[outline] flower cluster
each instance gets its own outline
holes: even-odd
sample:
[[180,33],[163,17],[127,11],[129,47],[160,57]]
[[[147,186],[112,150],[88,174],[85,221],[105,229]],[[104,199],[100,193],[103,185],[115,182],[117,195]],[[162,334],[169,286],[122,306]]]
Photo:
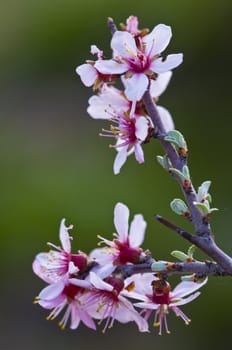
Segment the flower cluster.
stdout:
[[60,313],[64,313],[58,325],[63,329],[69,321],[71,329],[76,329],[82,321],[85,326],[95,330],[96,326],[95,319],[100,325],[104,321],[103,332],[112,327],[116,320],[121,323],[135,322],[140,332],[149,332],[148,319],[153,310],[156,310],[154,322],[155,326],[159,325],[159,335],[164,327],[169,333],[166,317],[169,309],[173,310],[177,316],[179,316],[188,324],[190,320],[178,307],[195,299],[200,293],[195,291],[201,287],[206,281],[200,283],[192,282],[182,282],[171,292],[169,284],[163,279],[151,272],[144,274],[139,273],[127,278],[122,271],[122,267],[134,265],[139,266],[145,262],[150,253],[140,247],[144,239],[146,224],[141,214],[135,215],[129,229],[128,225],[129,215],[129,209],[123,203],[117,203],[114,212],[114,222],[116,230],[113,241],[100,237],[105,246],[94,250],[88,255],[81,251],[72,254],[71,247],[72,238],[69,233],[73,226],[66,227],[65,220],[61,221],[59,236],[61,247],[48,243],[53,249],[48,252],[38,254],[33,263],[33,272],[48,284],[35,299],[35,303],[50,311],[47,320],[54,320]]
[[[118,152],[114,162],[114,173],[118,174],[122,166],[130,154],[134,153],[136,160],[140,163],[144,163],[144,154],[141,144],[148,142],[151,134],[154,132],[154,126],[147,112],[142,99],[148,89],[155,103],[159,97],[165,90],[170,80],[172,74],[171,70],[181,64],[183,57],[182,53],[169,55],[164,59],[161,55],[168,45],[172,35],[171,28],[163,24],[157,25],[148,35],[147,30],[139,30],[137,17],[131,15],[127,20],[127,25],[123,26],[121,31],[116,30],[111,39],[112,59],[104,59],[104,53],[94,45],[91,46],[91,53],[97,55],[97,61],[88,61],[84,64],[78,66],[76,70],[85,86],[89,87],[93,86],[94,90],[97,90],[97,94],[89,98],[89,106],[87,110],[91,117],[95,119],[104,119],[113,123],[108,130],[103,129],[101,136],[116,138],[116,143],[112,146]],[[167,132],[175,128],[170,113],[163,107],[157,106],[158,112]],[[120,77],[121,89],[111,85]]]

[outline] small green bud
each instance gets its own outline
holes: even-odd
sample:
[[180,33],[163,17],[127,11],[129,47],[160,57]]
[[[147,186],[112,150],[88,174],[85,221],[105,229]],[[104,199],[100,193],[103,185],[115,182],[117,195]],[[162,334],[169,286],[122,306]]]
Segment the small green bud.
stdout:
[[166,142],[167,141],[173,143],[178,149],[182,149],[186,151],[187,151],[187,147],[186,142],[182,134],[177,130],[172,130],[168,132],[166,137],[164,138]]
[[166,170],[169,170],[170,166],[171,168],[171,163],[167,155],[162,156],[164,157],[160,156],[157,156],[157,160],[162,167]]
[[177,251],[172,251],[171,254],[172,256],[181,261],[186,261],[189,257],[188,255],[181,251],[175,250]]
[[177,215],[181,215],[184,216],[189,213],[188,207],[187,206],[183,200],[179,199],[174,199],[170,204],[171,208]]
[[154,262],[151,266],[151,270],[154,272],[158,272],[163,271],[167,269],[167,264],[169,264],[165,261],[158,261]]

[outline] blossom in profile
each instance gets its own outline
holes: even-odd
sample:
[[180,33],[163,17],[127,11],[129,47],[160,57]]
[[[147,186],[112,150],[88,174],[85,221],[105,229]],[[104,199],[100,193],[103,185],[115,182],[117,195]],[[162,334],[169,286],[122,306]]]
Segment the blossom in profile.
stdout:
[[79,325],[81,321],[88,327],[95,330],[96,326],[92,318],[86,310],[85,304],[83,300],[87,293],[91,287],[89,282],[82,280],[72,278],[72,279],[67,278],[67,276],[65,276],[57,282],[45,287],[35,299],[35,304],[39,304],[43,308],[51,310],[50,314],[48,315],[47,320],[54,320],[65,308],[65,311],[61,320],[58,324],[63,330],[70,319],[70,329],[76,329]]
[[95,45],[91,45],[91,54],[95,55],[96,53],[97,57],[97,61],[87,60],[85,64],[79,65],[76,69],[76,73],[79,75],[82,82],[86,87],[91,87],[92,85],[94,90],[99,88],[103,82],[110,82],[117,77],[113,74],[104,74],[99,71],[96,67],[96,64],[98,61],[103,59],[103,51],[102,51]]
[[100,325],[105,319],[105,324],[103,329],[103,333],[109,328],[113,327],[115,320],[121,323],[127,323],[132,321],[136,323],[140,332],[148,332],[148,325],[146,320],[142,317],[139,314],[134,308],[132,303],[124,297],[121,293],[124,287],[124,282],[119,278],[110,276],[103,280],[94,272],[90,272],[90,281],[93,287],[86,299],[87,309],[89,313],[94,319],[98,319]]
[[57,250],[51,250],[48,252],[44,252],[37,254],[32,265],[34,273],[46,282],[48,283],[52,283],[56,282],[68,273],[71,275],[76,273],[85,271],[87,267],[88,260],[87,255],[81,252],[77,254],[73,254],[71,251],[71,242],[72,238],[69,234],[69,230],[73,229],[73,224],[67,227],[65,224],[65,219],[62,219],[60,226],[59,234],[59,238],[61,243],[61,247],[50,243],[47,244]]
[[139,263],[144,258],[144,254],[143,250],[140,246],[143,242],[145,233],[146,225],[147,225],[142,215],[140,214],[136,214],[130,226],[130,231],[128,222],[129,220],[129,210],[127,206],[119,202],[116,205],[114,211],[114,223],[117,233],[113,233],[115,238],[111,241],[100,236],[99,237],[102,243],[109,247],[100,248],[93,250],[90,255],[99,265],[96,269],[101,276],[103,275],[107,276],[111,274],[115,269],[119,265],[123,265],[132,263],[135,264]]
[[142,37],[140,36],[135,39],[131,32],[125,31],[116,31],[113,36],[111,42],[111,47],[113,51],[113,59],[107,60],[98,60],[95,64],[96,69],[103,74],[113,74],[124,75],[129,80],[125,92],[126,96],[132,103],[131,115],[134,113],[136,102],[142,98],[149,84],[149,79],[155,78],[157,74],[163,73],[172,70],[182,63],[183,57],[182,53],[168,55],[165,59],[159,55],[165,50],[169,43],[172,35],[171,29],[169,26],[162,24],[158,24],[152,31],[152,32]]
[[168,328],[167,317],[170,309],[178,316],[182,318],[187,326],[190,320],[179,307],[192,301],[200,295],[200,292],[195,292],[207,283],[207,278],[201,282],[184,281],[180,283],[171,292],[171,286],[167,281],[158,279],[151,274],[146,276],[136,275],[129,279],[131,284],[133,280],[134,286],[135,286],[132,292],[123,291],[125,295],[134,299],[138,299],[143,301],[133,304],[142,309],[141,314],[144,315],[145,320],[149,319],[154,309],[155,313],[153,323],[154,327],[159,327],[159,335],[161,335],[164,327],[167,333],[171,333]]

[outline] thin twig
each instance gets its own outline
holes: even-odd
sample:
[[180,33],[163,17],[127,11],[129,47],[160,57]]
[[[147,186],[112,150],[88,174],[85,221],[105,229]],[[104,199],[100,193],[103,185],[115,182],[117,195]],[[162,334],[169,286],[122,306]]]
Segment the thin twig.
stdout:
[[165,226],[174,231],[179,235],[185,239],[192,243],[195,243],[195,237],[191,234],[182,229],[169,221],[165,219],[161,216],[157,214],[153,216],[155,217],[154,218]]

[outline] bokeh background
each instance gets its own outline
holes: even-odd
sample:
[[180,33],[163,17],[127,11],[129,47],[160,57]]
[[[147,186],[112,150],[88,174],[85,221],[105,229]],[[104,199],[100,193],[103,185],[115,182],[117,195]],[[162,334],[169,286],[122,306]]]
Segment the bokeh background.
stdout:
[[[45,285],[31,272],[31,264],[36,253],[47,250],[46,241],[58,243],[58,229],[61,218],[65,217],[68,223],[75,224],[73,248],[89,252],[97,243],[97,233],[110,238],[113,231],[113,209],[116,202],[121,201],[129,206],[132,215],[142,212],[148,224],[144,247],[149,248],[157,258],[169,259],[172,249],[188,249],[188,244],[153,220],[153,214],[158,213],[190,230],[190,226],[170,211],[169,202],[175,197],[181,196],[178,185],[165,174],[155,160],[155,156],[163,153],[159,145],[154,142],[144,146],[146,163],[138,166],[132,155],[118,176],[113,175],[112,166],[115,153],[108,148],[108,140],[100,138],[97,134],[103,125],[101,121],[92,121],[86,111],[88,97],[92,95],[92,90],[84,87],[75,73],[75,67],[91,57],[89,52],[91,44],[95,44],[110,55],[109,45],[110,35],[106,22],[108,16],[113,17],[117,25],[132,14],[140,17],[140,27],[150,28],[159,23],[172,25],[173,38],[167,52],[184,52],[184,64],[175,70],[169,87],[159,102],[170,110],[175,120],[176,128],[184,133],[190,148],[190,164],[193,181],[196,187],[206,180],[212,180],[211,192],[214,205],[221,210],[212,216],[212,223],[218,244],[232,255],[231,220],[232,213],[231,164],[231,101],[232,59],[231,26],[232,4],[231,0],[174,0],[113,1],[43,0],[2,0],[0,6],[0,106],[1,222],[1,251],[0,258],[1,278],[0,343],[1,349],[91,349],[113,349],[132,347],[136,349],[155,347],[178,349],[186,346],[189,350],[217,346],[225,346],[231,339],[231,278],[211,278],[200,298],[182,309],[193,319],[189,328],[174,316],[170,314],[169,323],[172,335],[159,337],[155,329],[149,334],[139,334],[135,325],[122,326],[118,324],[104,335],[99,331],[95,333],[81,326],[77,331],[61,331],[55,322],[48,322],[44,319],[48,312],[32,304],[34,297]],[[206,258],[197,253],[198,258]]]

